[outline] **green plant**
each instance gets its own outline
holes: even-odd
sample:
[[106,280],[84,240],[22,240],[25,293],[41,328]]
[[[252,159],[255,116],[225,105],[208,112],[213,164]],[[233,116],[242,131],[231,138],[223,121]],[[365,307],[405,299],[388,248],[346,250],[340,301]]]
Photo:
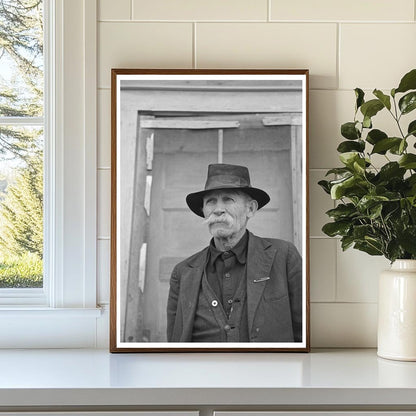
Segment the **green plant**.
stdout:
[[[361,88],[355,88],[356,99],[354,120],[343,124],[341,128],[341,134],[346,140],[340,143],[337,149],[342,167],[330,169],[326,175],[335,174],[335,180],[322,180],[318,183],[334,200],[339,201],[336,207],[325,213],[334,220],[324,225],[322,231],[330,237],[340,236],[343,250],[352,247],[372,255],[383,255],[392,262],[397,259],[416,259],[416,155],[412,148],[416,147],[414,140],[416,136],[416,120],[404,121],[412,111],[416,109],[416,69],[413,69],[402,78],[397,88],[393,88],[389,96],[376,88],[372,93],[375,97],[365,102],[365,94]],[[396,133],[390,134],[373,127],[373,118],[381,111],[388,112],[394,120]],[[379,155],[387,161],[381,166],[375,160]]]
[[41,258],[36,254],[27,252],[22,255],[2,256],[0,253],[0,288],[37,288],[43,286],[43,263]]

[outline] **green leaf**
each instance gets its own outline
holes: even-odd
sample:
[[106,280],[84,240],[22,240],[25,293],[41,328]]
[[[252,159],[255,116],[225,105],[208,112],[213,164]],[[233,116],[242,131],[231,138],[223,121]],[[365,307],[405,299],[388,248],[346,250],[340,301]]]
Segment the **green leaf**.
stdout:
[[337,148],[337,151],[341,153],[349,152],[353,151],[362,152],[365,150],[365,142],[361,140],[357,141],[347,141],[341,142]]
[[411,71],[404,75],[400,82],[399,87],[395,89],[395,93],[400,92],[404,93],[405,92],[412,89],[416,89],[416,69],[412,69]]
[[381,250],[381,245],[375,246],[373,244],[378,242],[373,240],[371,242],[356,242],[354,246],[354,248],[367,253],[367,254],[375,256],[383,254]]
[[369,225],[357,225],[359,226],[355,226],[352,232],[352,234],[356,241],[357,240],[362,240],[364,241],[366,236],[373,233],[373,230],[371,226]]
[[386,107],[389,111],[391,108],[391,103],[390,98],[389,96],[384,94],[381,90],[374,89],[373,94],[381,101],[385,108]]
[[379,111],[383,109],[384,107],[383,103],[381,102],[377,99],[373,99],[366,102],[361,106],[361,111],[365,118],[370,118],[376,115]]
[[348,197],[353,203],[356,197],[358,202],[363,195],[369,192],[367,187],[372,186],[358,175],[354,175],[338,182],[333,184],[331,188],[331,198],[335,200],[341,199],[343,196]]
[[339,157],[340,161],[347,166],[351,166],[355,160],[359,157],[358,153],[354,152],[345,152],[347,153],[340,154]]
[[359,88],[355,88],[356,102],[356,111],[358,111],[358,110],[364,102],[364,96],[365,94],[363,90]]
[[403,96],[399,101],[399,107],[401,111],[402,114],[406,114],[412,111],[416,108],[416,92],[411,92]]
[[380,217],[382,213],[383,206],[380,202],[379,204],[377,204],[371,208],[370,209],[370,216],[369,214],[370,219],[374,220]]
[[363,126],[363,128],[372,128],[372,122],[371,117],[367,116],[364,116],[362,124]]
[[351,247],[354,242],[354,238],[351,236],[350,236],[346,235],[348,236],[343,236],[341,240],[341,246],[343,251]]
[[409,153],[404,155],[398,160],[399,166],[406,169],[416,169],[416,155],[414,154]]
[[349,140],[355,140],[360,138],[362,136],[358,128],[357,130],[357,123],[355,122],[348,122],[341,125],[341,135],[345,138]]
[[389,149],[390,153],[397,155],[402,155],[406,149],[407,149],[408,145],[407,141],[405,139],[401,139],[400,143],[397,145],[391,146],[393,147]]
[[391,138],[389,137],[379,141],[375,144],[371,153],[374,154],[384,154],[390,149],[395,146],[399,147],[402,140],[402,139],[394,137]]
[[357,211],[354,205],[354,204],[349,203],[347,204],[340,204],[335,208],[327,211],[326,213],[327,215],[335,220],[344,219],[349,217],[355,214]]
[[337,235],[344,236],[342,235],[348,234],[347,233],[351,226],[351,223],[348,221],[341,221],[337,222],[334,222],[325,224],[322,228],[322,231],[327,235],[331,237],[335,237]]
[[412,135],[416,137],[416,120],[415,120],[411,122],[408,127],[408,135]]
[[378,195],[364,195],[361,199],[357,205],[357,208],[363,212],[365,212],[379,203],[383,201],[387,201],[389,200],[386,196]]
[[330,185],[329,181],[323,180],[322,180],[318,182],[318,185],[320,185],[326,193],[330,194]]
[[398,242],[403,249],[408,252],[412,254],[416,254],[416,228],[415,226],[411,226],[406,229],[400,234],[398,238]]
[[399,163],[395,162],[389,162],[382,167],[379,172],[378,175],[381,181],[388,181],[395,177],[402,179],[406,171],[406,169],[400,167]]
[[335,168],[331,169],[326,172],[326,176],[331,175],[329,174],[344,175],[347,173],[350,173],[351,171],[350,169],[346,167],[341,167],[343,168]]
[[373,145],[374,145],[381,140],[386,138],[389,136],[384,132],[383,131],[376,129],[374,129],[370,131],[367,136],[366,141]]
[[386,257],[391,261],[393,261],[397,259],[398,258],[402,258],[402,251],[398,242],[397,239],[393,239],[388,243],[387,248],[387,253]]

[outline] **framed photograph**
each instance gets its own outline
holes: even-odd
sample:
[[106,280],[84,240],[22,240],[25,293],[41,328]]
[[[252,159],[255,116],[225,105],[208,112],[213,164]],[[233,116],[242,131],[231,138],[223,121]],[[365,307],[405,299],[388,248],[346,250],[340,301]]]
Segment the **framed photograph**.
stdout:
[[308,138],[308,70],[176,70],[112,69],[111,258],[110,352],[114,352],[309,351]]

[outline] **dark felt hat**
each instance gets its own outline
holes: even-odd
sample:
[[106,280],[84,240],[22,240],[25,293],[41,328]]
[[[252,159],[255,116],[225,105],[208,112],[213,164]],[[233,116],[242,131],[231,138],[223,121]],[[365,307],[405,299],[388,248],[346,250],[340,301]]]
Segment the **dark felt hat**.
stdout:
[[243,166],[227,164],[210,164],[208,167],[208,174],[204,190],[186,195],[186,201],[190,209],[199,216],[204,217],[202,209],[203,207],[203,199],[204,195],[213,190],[239,190],[249,195],[258,202],[258,209],[260,209],[270,201],[270,197],[265,191],[251,186],[249,172],[247,167]]

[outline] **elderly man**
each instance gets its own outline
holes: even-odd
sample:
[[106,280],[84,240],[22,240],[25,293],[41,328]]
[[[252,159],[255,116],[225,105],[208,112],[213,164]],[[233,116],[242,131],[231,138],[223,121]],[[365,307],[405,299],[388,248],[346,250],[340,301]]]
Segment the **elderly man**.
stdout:
[[175,266],[171,276],[167,310],[167,340],[171,342],[302,342],[302,262],[299,253],[291,243],[282,240],[256,237],[246,229],[248,220],[260,209],[270,201],[269,195],[262,190],[251,186],[248,169],[242,166],[223,164],[214,164],[208,166],[208,175],[204,191],[189,194],[186,198],[187,205],[195,214],[204,218],[213,237],[209,246]]

